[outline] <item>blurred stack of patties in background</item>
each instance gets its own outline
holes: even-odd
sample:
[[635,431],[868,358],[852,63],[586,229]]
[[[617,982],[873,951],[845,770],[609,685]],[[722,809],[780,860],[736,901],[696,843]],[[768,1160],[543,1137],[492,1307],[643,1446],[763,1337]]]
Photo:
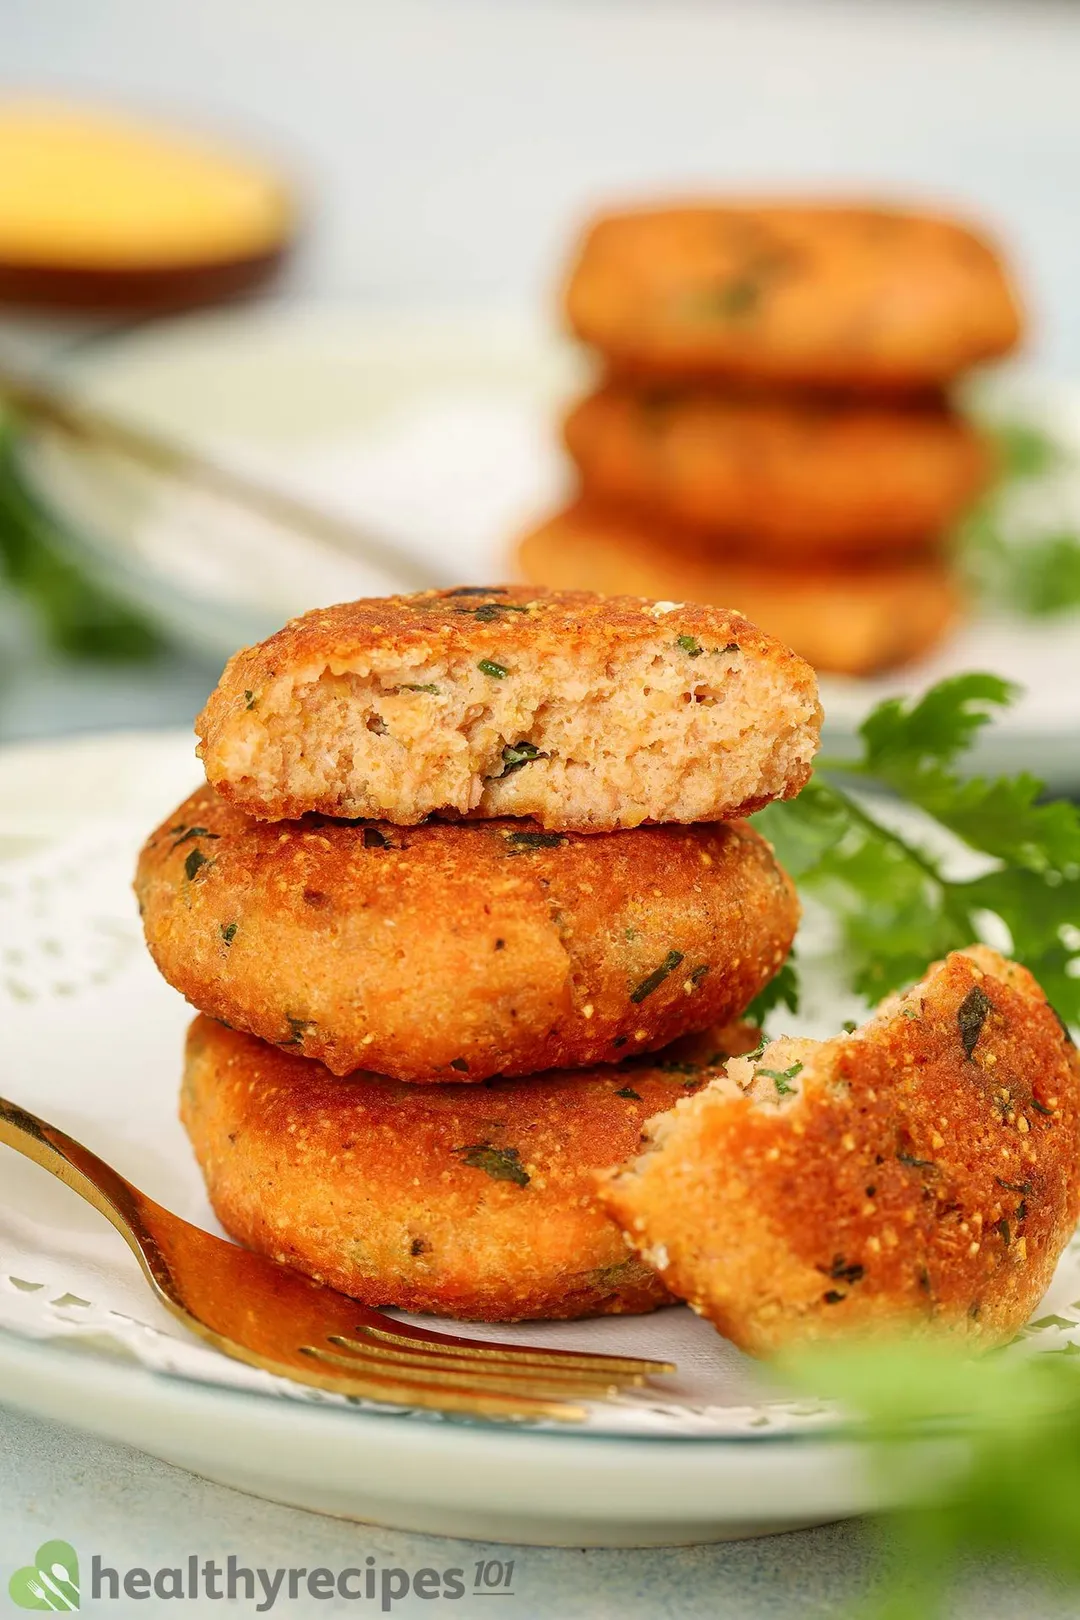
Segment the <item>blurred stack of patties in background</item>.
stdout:
[[948,389],[967,369],[1014,349],[1023,331],[1018,299],[998,255],[982,236],[953,220],[890,209],[832,204],[718,204],[609,213],[593,223],[581,245],[564,295],[570,326],[605,362],[598,389],[570,410],[564,437],[581,479],[576,501],[523,540],[518,562],[534,583],[733,605],[795,648],[821,671],[863,675],[914,661],[938,644],[962,610],[962,590],[949,553],[949,533],[995,475],[991,446],[950,402]]

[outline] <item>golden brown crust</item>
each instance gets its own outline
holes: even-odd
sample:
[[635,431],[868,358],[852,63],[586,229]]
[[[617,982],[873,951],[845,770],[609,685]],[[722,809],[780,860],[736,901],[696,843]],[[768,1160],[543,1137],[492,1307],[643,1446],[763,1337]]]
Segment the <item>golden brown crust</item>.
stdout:
[[602,1202],[669,1285],[743,1348],[765,1355],[796,1341],[899,1326],[989,1342],[1009,1338],[1037,1305],[1080,1214],[1080,1060],[1031,974],[982,946],[936,963],[913,991],[887,1002],[860,1032],[827,1042],[777,1041],[759,1058],[728,1063],[727,1077],[651,1126],[652,1150],[603,1184]]
[[798,791],[807,778],[822,718],[813,673],[790,649],[725,608],[518,587],[471,588],[349,603],[305,615],[231,660],[196,725],[208,779],[219,792],[255,815],[274,821],[314,811],[336,816],[377,816],[408,826],[430,814],[535,816],[549,830],[603,831],[644,822],[726,820]]
[[362,1072],[337,1080],[326,1069],[199,1017],[189,1032],[181,1113],[221,1223],[244,1244],[294,1266],[367,1303],[479,1320],[551,1319],[650,1310],[670,1299],[649,1268],[628,1254],[619,1231],[599,1209],[591,1189],[595,1170],[617,1164],[636,1149],[643,1121],[705,1082],[715,1071],[635,1062],[613,1070],[466,1086],[411,1088]]
[[383,824],[348,825],[315,817],[285,825],[256,822],[203,786],[152,834],[140,857],[136,885],[149,949],[164,976],[200,1010],[347,1073],[360,1065],[411,1082],[467,1080],[616,1061],[737,1016],[779,968],[789,951],[799,916],[794,890],[765,841],[744,822],[648,828],[605,835],[546,834],[528,822],[430,823],[406,830]]
[[585,234],[565,295],[569,323],[578,336],[602,351],[615,369],[651,377],[745,378],[789,384],[916,390],[948,380],[978,362],[1006,353],[1016,345],[1022,329],[1018,300],[995,251],[985,238],[956,221],[887,208],[805,203],[793,205],[720,204],[636,210],[599,217]]
[[652,523],[582,501],[559,513],[523,538],[518,549],[519,567],[528,578],[556,587],[575,583],[600,589],[666,592],[688,601],[736,601],[751,619],[770,628],[821,673],[867,675],[903,666],[929,653],[958,621],[963,603],[959,582],[943,558],[917,556],[867,564],[779,567],[718,553],[716,546],[669,524]]
[[994,467],[987,443],[971,424],[940,402],[912,405],[833,401],[658,386],[639,388],[610,384],[580,402],[565,421],[565,441],[580,470],[587,495],[719,537],[744,554],[786,562],[838,560],[928,550],[988,483]]

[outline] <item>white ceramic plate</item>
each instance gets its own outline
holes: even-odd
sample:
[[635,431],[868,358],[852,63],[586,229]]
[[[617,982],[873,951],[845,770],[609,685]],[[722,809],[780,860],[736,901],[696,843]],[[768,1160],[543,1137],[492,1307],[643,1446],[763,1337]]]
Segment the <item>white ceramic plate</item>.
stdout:
[[[559,412],[585,385],[591,369],[582,353],[545,326],[510,315],[270,306],[191,317],[91,348],[67,362],[70,381],[100,403],[173,434],[365,525],[413,556],[430,582],[479,583],[510,575],[514,534],[562,499],[570,478],[557,444]],[[256,520],[242,521],[211,499],[132,479],[112,465],[87,462],[46,439],[26,441],[19,452],[22,474],[89,564],[186,644],[220,660],[307,607],[400,587],[401,581]],[[829,748],[844,747],[872,701],[964,669],[993,669],[1026,689],[1024,699],[979,745],[978,769],[1030,770],[1062,789],[1080,787],[1080,614],[1036,622],[1000,614],[971,622],[931,660],[874,681],[828,679],[823,683]],[[1080,450],[1080,395],[1074,390],[1013,382],[995,385],[998,408],[1015,407]],[[1080,477],[1074,475],[1048,495],[1051,519],[1080,524]]]
[[[722,1539],[822,1522],[880,1505],[887,1495],[834,1409],[770,1385],[757,1368],[684,1308],[594,1322],[469,1329],[473,1335],[671,1357],[679,1374],[616,1407],[595,1407],[578,1428],[479,1424],[338,1402],[252,1372],[189,1339],[154,1303],[121,1239],[90,1209],[36,1167],[0,1148],[0,1391],[4,1400],[137,1446],[208,1477],[282,1502],[414,1530],[540,1544],[643,1545]],[[176,1212],[214,1230],[215,1223],[175,1113],[181,1042],[190,1011],[156,975],[143,948],[128,881],[140,838],[189,789],[197,774],[189,735],[125,735],[18,747],[0,753],[0,1005],[5,1031],[4,1092],[82,1139]],[[821,938],[800,945],[814,1016],[796,1027],[827,1033],[858,1008],[838,994]],[[1048,1347],[1080,1332],[1080,1251],[1067,1254],[1042,1311],[1055,1314],[1032,1332]],[[922,1469],[948,1465],[941,1449],[926,1447]]]

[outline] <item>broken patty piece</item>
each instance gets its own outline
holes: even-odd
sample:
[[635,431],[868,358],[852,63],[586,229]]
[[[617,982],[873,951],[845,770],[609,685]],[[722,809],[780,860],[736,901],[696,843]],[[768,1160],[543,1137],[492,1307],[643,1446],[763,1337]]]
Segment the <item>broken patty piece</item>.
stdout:
[[726,608],[520,587],[469,588],[354,602],[308,614],[231,660],[196,725],[207,778],[219,793],[258,819],[279,820],[311,812],[413,825],[433,814],[461,817],[530,816],[552,831],[601,831],[655,823],[689,823],[733,818],[800,791],[819,742],[821,714],[813,670],[784,644]]
[[600,1197],[636,1252],[657,1270],[665,1284],[744,1350],[764,1356],[801,1341],[902,1328],[996,1343],[1017,1331],[1038,1303],[1080,1215],[1080,1061],[1067,1033],[1030,973],[984,946],[974,946],[933,965],[912,991],[891,998],[856,1032],[824,1042],[783,1037],[755,1056],[732,1059],[723,1077],[648,1126],[645,1154],[603,1180]]

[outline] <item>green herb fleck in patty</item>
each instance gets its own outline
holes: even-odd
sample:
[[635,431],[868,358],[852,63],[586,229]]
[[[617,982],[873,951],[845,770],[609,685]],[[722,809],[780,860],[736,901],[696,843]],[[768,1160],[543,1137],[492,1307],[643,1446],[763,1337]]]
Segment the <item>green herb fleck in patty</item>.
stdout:
[[550,758],[548,752],[542,751],[529,741],[521,741],[515,744],[505,746],[502,751],[503,770],[492,779],[497,780],[512,774],[534,760]]
[[756,1069],[756,1075],[772,1079],[778,1096],[793,1094],[796,1089],[790,1084],[802,1071],[804,1066],[802,1062],[795,1061],[788,1069],[781,1071],[765,1068]]
[[747,276],[741,276],[703,294],[697,305],[699,314],[718,316],[728,319],[738,319],[753,314],[760,303],[762,288],[760,280]]
[[1065,1020],[1055,1007],[1051,1006],[1050,1009],[1061,1028],[1063,1034],[1067,1044],[1074,1047],[1076,1043],[1069,1026]]
[[514,1147],[501,1148],[485,1143],[466,1146],[453,1150],[467,1166],[483,1171],[493,1179],[500,1181],[509,1181],[521,1187],[529,1184],[530,1176],[521,1164],[519,1151]]
[[485,674],[495,679],[504,679],[510,672],[508,668],[488,658],[478,661],[477,667]]
[[507,844],[515,847],[510,853],[515,853],[525,849],[548,849],[560,847],[568,842],[565,834],[521,831],[510,834],[505,840]]
[[676,950],[670,950],[661,964],[642,980],[630,994],[630,1001],[635,1004],[639,1004],[652,994],[681,963],[684,959],[683,953]]
[[290,1031],[289,1039],[278,1044],[285,1046],[299,1046],[303,1044],[306,1034],[310,1029],[315,1027],[315,1021],[302,1019],[286,1014],[286,1021]]
[[170,835],[176,835],[170,849],[174,850],[183,844],[197,838],[219,839],[220,835],[204,827],[198,826],[186,826],[182,824],[170,829]]
[[189,852],[184,863],[185,876],[189,881],[194,879],[201,868],[213,864],[202,851],[197,848]]
[[852,1284],[862,1279],[865,1273],[864,1267],[858,1263],[848,1263],[842,1255],[836,1255],[829,1267],[820,1266],[816,1268],[831,1279]]
[[480,622],[492,622],[507,612],[528,613],[528,605],[500,602],[482,603],[474,608],[460,607],[454,610],[456,614],[473,616]]
[[980,986],[976,985],[970,990],[958,1009],[957,1017],[962,1043],[966,1057],[970,1060],[980,1036],[987,1016],[992,1008],[992,1002]]

